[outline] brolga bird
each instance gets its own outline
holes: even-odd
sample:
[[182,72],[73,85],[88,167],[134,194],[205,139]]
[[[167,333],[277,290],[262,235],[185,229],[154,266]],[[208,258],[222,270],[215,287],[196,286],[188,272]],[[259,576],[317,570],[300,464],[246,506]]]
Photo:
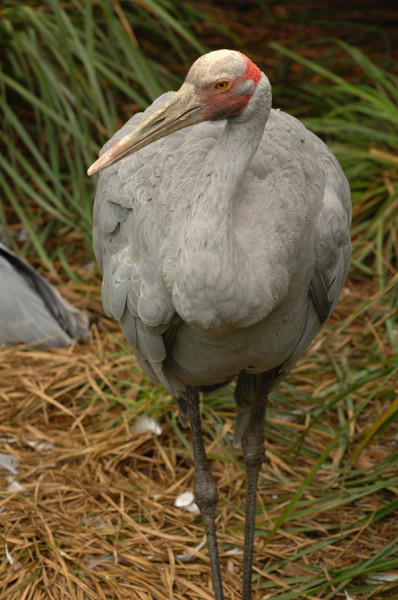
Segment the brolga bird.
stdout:
[[220,50],[203,55],[192,66],[180,90],[162,95],[143,113],[133,116],[105,146],[99,159],[89,168],[88,175],[104,169],[99,179],[94,208],[94,242],[96,255],[103,272],[102,295],[105,311],[118,321],[144,372],[157,384],[162,384],[177,400],[181,425],[191,424],[195,473],[194,480],[195,498],[205,525],[216,600],[224,599],[215,531],[217,488],[206,459],[199,409],[199,391],[213,390],[237,378],[235,397],[237,409],[234,445],[242,448],[247,475],[247,490],[243,569],[243,600],[251,599],[251,575],[258,475],[264,456],[264,427],[267,398],[271,390],[281,381],[331,314],[339,299],[349,268],[351,207],[349,186],[339,164],[324,143],[291,116],[271,108],[271,87],[268,79],[250,59],[238,51]]

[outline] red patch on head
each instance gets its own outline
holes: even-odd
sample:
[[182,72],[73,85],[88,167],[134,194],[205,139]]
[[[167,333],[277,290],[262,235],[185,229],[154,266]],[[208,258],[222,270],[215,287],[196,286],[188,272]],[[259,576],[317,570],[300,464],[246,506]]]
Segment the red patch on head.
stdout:
[[[204,120],[217,120],[240,115],[245,108],[261,78],[261,71],[249,58],[243,55],[246,61],[246,68],[244,73],[232,80],[229,89],[224,93],[214,93],[214,90],[206,90],[203,96],[205,106],[202,112]],[[235,95],[234,92],[239,85],[248,80],[253,81],[254,86],[251,92],[247,95]]]
[[246,63],[246,69],[243,77],[244,79],[248,79],[248,78],[252,79],[256,87],[261,77],[261,72],[259,68],[246,56],[245,55]]

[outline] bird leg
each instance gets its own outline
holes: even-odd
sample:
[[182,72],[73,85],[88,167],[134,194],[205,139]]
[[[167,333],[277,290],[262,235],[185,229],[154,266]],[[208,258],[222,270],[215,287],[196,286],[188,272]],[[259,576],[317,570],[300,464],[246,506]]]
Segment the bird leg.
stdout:
[[182,428],[187,428],[189,424],[189,409],[188,402],[186,397],[182,395],[174,398],[177,404],[178,410],[178,419],[179,423]]
[[194,462],[194,481],[195,501],[200,510],[205,528],[209,553],[213,584],[216,600],[224,600],[220,569],[220,565],[217,545],[215,521],[215,512],[218,496],[216,484],[213,476],[209,468],[204,446],[199,407],[199,397],[198,388],[187,385],[187,396],[191,426]]
[[254,403],[251,412],[248,425],[242,437],[242,448],[246,470],[246,485],[247,489],[246,502],[245,530],[244,547],[244,564],[242,594],[242,600],[251,600],[251,581],[256,509],[256,497],[258,476],[265,456],[264,445],[264,433],[265,415],[268,392],[267,378],[264,375],[260,380]]

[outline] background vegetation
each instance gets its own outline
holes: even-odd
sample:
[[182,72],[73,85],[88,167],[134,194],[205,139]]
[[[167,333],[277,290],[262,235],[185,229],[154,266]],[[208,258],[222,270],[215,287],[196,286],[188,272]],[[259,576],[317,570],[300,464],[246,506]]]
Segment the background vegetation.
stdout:
[[[110,135],[131,115],[168,89],[177,89],[194,58],[211,49],[230,46],[246,52],[272,79],[275,105],[294,114],[328,143],[350,180],[353,203],[353,257],[350,277],[335,315],[287,381],[273,395],[266,432],[270,458],[262,473],[258,519],[255,598],[396,598],[394,578],[398,570],[397,381],[398,357],[397,314],[398,122],[397,19],[391,9],[367,1],[343,11],[344,3],[337,2],[333,14],[318,3],[270,2],[215,3],[162,0],[34,0],[23,2],[4,1],[0,16],[0,99],[2,115],[0,170],[0,223],[9,243],[58,284],[64,295],[92,313],[92,340],[82,347],[51,353],[25,348],[1,349],[0,404],[6,450],[19,459],[24,491],[4,492],[3,550],[0,598],[47,598],[45,590],[52,589],[55,598],[211,598],[205,548],[190,564],[175,559],[203,535],[199,518],[172,507],[177,492],[193,487],[189,433],[178,430],[172,398],[143,380],[117,327],[103,316],[100,301],[100,276],[92,261],[91,214],[96,179],[86,177],[86,169]],[[238,597],[241,558],[227,552],[242,545],[243,473],[228,436],[235,416],[230,388],[209,398],[204,407],[204,426],[221,492],[219,527],[228,598]],[[131,432],[138,414],[151,413],[163,424],[162,437]],[[51,442],[55,447],[33,451],[25,439]]]

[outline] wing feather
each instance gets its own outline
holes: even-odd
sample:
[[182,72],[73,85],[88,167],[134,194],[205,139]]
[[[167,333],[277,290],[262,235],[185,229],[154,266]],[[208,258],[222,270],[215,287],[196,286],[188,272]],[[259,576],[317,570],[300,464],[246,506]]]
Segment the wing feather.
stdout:
[[[351,202],[349,185],[337,161],[333,155],[324,152],[319,155],[324,162],[323,166],[326,177],[324,194],[315,229],[314,248],[315,260],[314,271],[309,290],[307,312],[307,316],[301,336],[293,352],[289,358],[280,368],[274,382],[274,388],[294,365],[333,312],[338,302],[349,271],[351,252],[350,230],[351,222]],[[315,138],[317,144],[321,141]]]
[[[173,153],[181,146],[181,135],[158,141],[161,145],[166,146],[168,151],[159,153],[155,143],[130,157],[124,159],[107,169],[100,175],[94,207],[94,248],[98,262],[103,272],[102,297],[105,311],[118,321],[144,372],[156,383],[161,383],[172,392],[172,386],[163,370],[163,363],[166,357],[165,339],[170,339],[170,335],[163,336],[172,324],[175,311],[160,271],[158,252],[163,235],[151,201],[159,196],[158,190],[165,182],[162,176],[165,161],[175,162],[176,158]],[[160,98],[144,113],[136,115],[126,123],[104,147],[103,152],[133,128],[161,103],[167,99],[167,94]]]
[[88,339],[89,325],[88,316],[82,311],[71,305],[38,273],[31,266],[2,244],[0,244],[0,343],[8,344],[15,343],[26,343],[49,347],[62,347],[70,345],[81,339]]

